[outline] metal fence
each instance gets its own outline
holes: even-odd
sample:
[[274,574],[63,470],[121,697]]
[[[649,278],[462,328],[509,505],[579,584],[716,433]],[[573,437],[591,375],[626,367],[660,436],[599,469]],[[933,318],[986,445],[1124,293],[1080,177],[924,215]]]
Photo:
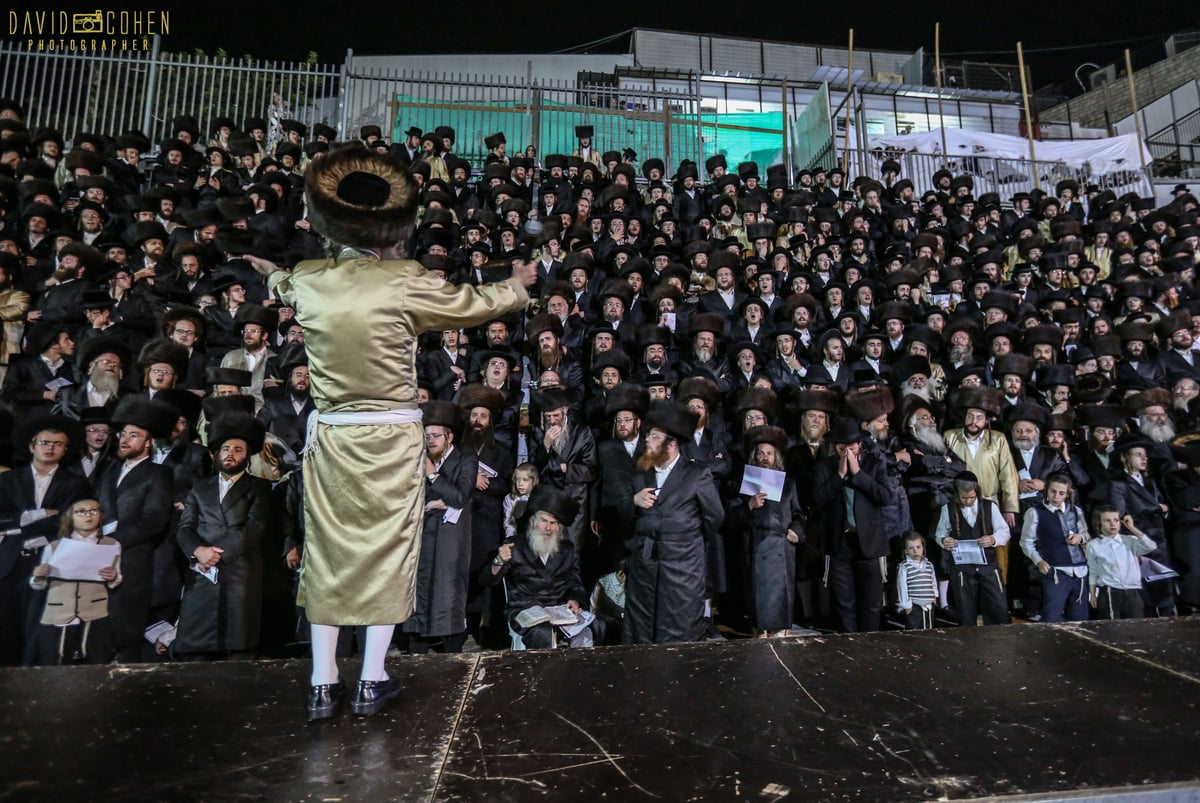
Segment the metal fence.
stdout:
[[1155,175],[1162,177],[1193,177],[1200,176],[1200,110],[1195,110],[1162,129],[1146,137],[1146,145],[1153,157]]
[[455,129],[455,153],[477,165],[488,153],[482,139],[496,132],[505,132],[509,154],[516,154],[533,145],[539,157],[551,153],[571,153],[576,147],[575,126],[590,125],[594,130],[593,147],[601,151],[631,148],[642,159],[659,155],[671,165],[684,158],[696,160],[700,149],[695,97],[670,90],[634,89],[598,84],[538,80],[528,77],[461,74],[439,74],[421,71],[396,71],[357,67],[351,55],[348,59],[340,112],[345,137],[355,137],[363,125],[384,123],[385,137],[400,140],[411,125],[427,132],[440,125]]
[[199,54],[176,54],[153,52],[104,53],[40,52],[27,50],[16,42],[1,42],[0,47],[0,97],[18,98],[26,107],[28,128],[50,127],[60,129],[68,139],[81,132],[115,134],[136,128],[156,142],[170,135],[172,120],[181,113],[196,116],[203,136],[207,139],[214,117],[228,114],[240,125],[249,115],[275,121],[292,117],[306,123],[328,122],[320,100],[337,96],[342,67],[294,62],[218,59]]

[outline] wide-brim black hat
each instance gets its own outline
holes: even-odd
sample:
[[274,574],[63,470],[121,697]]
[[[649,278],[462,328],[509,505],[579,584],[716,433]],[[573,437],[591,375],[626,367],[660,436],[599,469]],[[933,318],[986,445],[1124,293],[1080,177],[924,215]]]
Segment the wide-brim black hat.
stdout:
[[720,406],[722,396],[720,388],[713,380],[703,376],[691,376],[680,381],[676,399],[685,404],[694,397],[700,399],[710,411]]
[[578,513],[579,504],[569,495],[550,486],[542,484],[533,489],[525,506],[525,512],[528,517],[537,512],[542,512],[553,516],[564,529],[570,527]]
[[211,386],[218,385],[227,385],[241,387],[249,387],[252,382],[252,375],[249,370],[225,367],[212,367],[207,370],[206,383]]
[[773,445],[781,458],[787,452],[788,437],[787,432],[780,427],[769,425],[761,425],[746,430],[743,434],[744,455],[750,456],[755,446],[762,443],[767,443]]
[[125,341],[115,336],[109,335],[100,335],[86,341],[78,350],[76,363],[82,372],[86,374],[92,361],[103,354],[112,353],[118,357],[123,371],[128,371],[132,358],[131,352]]
[[653,403],[645,417],[643,430],[646,434],[652,429],[658,429],[667,434],[678,441],[688,441],[694,435],[698,417],[676,402],[659,400]]
[[468,418],[471,409],[478,407],[489,409],[494,424],[503,412],[506,400],[502,391],[480,383],[474,383],[462,386],[454,401],[463,413],[462,418]]
[[175,372],[177,381],[182,381],[187,374],[189,363],[189,354],[186,348],[168,339],[160,339],[146,343],[137,359],[137,366],[140,371],[145,371],[158,362],[170,365]]
[[278,313],[273,309],[254,304],[242,304],[236,311],[234,319],[234,327],[240,333],[247,324],[254,324],[259,326],[267,332],[274,332],[278,324]]
[[867,438],[867,433],[862,429],[857,420],[849,417],[837,417],[824,437],[825,443],[836,444],[851,444],[861,442]]
[[242,413],[228,413],[216,418],[212,423],[208,438],[208,447],[211,452],[217,453],[226,441],[237,439],[244,440],[249,455],[255,455],[262,451],[266,436],[266,428],[255,416]]
[[22,423],[16,435],[15,446],[21,453],[28,454],[27,446],[39,432],[51,430],[64,432],[68,439],[68,452],[79,447],[83,442],[83,429],[80,422],[66,416],[46,414],[33,417],[26,420]]
[[112,427],[119,429],[127,424],[147,430],[154,439],[169,438],[179,417],[180,411],[165,402],[140,396],[129,395],[121,399],[112,415]]
[[197,426],[202,410],[202,399],[190,390],[177,389],[158,391],[153,399],[166,403],[174,408],[188,421],[189,427],[193,428]]
[[417,205],[417,188],[407,169],[392,156],[356,147],[347,147],[333,151],[310,165],[304,178],[310,222],[317,231],[336,244],[363,247],[385,247],[397,244],[405,238],[415,216]]
[[421,405],[422,417],[422,422],[425,427],[434,426],[439,426],[447,428],[457,436],[461,425],[461,418],[458,407],[453,402],[442,400],[433,400]]
[[565,407],[571,407],[576,401],[575,395],[572,389],[564,386],[551,386],[537,389],[530,396],[530,410],[538,415]]
[[639,383],[623,382],[608,392],[605,401],[605,417],[611,417],[622,411],[628,411],[641,418],[645,416],[650,404],[648,390]]

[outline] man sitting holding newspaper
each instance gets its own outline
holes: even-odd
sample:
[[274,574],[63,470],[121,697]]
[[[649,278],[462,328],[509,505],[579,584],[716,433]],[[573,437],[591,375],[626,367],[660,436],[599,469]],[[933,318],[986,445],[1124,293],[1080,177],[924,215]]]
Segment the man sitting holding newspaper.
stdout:
[[507,604],[505,614],[512,629],[530,650],[556,646],[559,634],[573,647],[593,647],[592,625],[595,616],[580,607],[588,600],[581,578],[579,556],[570,540],[563,536],[577,514],[577,504],[565,494],[540,484],[530,495],[524,519],[524,535],[503,543],[494,559],[481,573],[480,582],[485,585],[504,580],[506,587]]

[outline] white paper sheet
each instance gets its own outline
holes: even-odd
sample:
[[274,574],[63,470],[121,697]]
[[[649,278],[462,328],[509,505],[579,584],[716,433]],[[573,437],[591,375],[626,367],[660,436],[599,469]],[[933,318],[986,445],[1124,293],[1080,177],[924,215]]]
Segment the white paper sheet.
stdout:
[[70,539],[64,539],[58,544],[50,558],[50,576],[58,579],[80,581],[102,581],[98,573],[103,567],[113,566],[120,553],[120,544],[105,545]]
[[750,496],[765,492],[768,500],[777,502],[781,501],[786,477],[785,472],[748,465],[744,469],[743,479],[739,493]]

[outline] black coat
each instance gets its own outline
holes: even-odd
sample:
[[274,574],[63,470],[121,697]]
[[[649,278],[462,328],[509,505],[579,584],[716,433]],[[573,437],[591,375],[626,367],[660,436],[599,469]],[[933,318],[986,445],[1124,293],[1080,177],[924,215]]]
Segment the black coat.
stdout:
[[257,416],[271,434],[276,436],[297,454],[301,452],[305,443],[308,417],[316,408],[311,398],[306,398],[304,405],[299,413],[295,412],[291,396],[286,387],[264,388],[263,394],[264,404]]
[[[28,585],[33,570],[40,560],[41,549],[23,550],[24,541],[41,536],[51,541],[57,538],[60,516],[52,515],[24,526],[20,525],[21,512],[37,509],[31,466],[22,466],[0,474],[0,531],[19,528],[21,533],[6,537],[0,543],[0,666],[32,662],[34,641],[31,637],[36,631],[45,600],[45,591],[35,591]],[[53,475],[41,506],[45,510],[64,511],[75,501],[93,496],[91,483],[60,465]]]
[[464,630],[471,554],[471,494],[476,482],[478,459],[456,446],[440,467],[438,479],[426,486],[425,501],[442,500],[447,507],[462,510],[456,524],[442,522],[445,510],[430,510],[424,514],[420,555],[416,584],[416,607],[412,616],[403,625],[404,631],[427,637],[452,635]]
[[791,627],[795,595],[796,547],[786,538],[788,530],[792,530],[803,540],[805,536],[804,520],[795,483],[788,477],[780,502],[767,499],[761,507],[749,509],[749,497],[740,494],[730,507],[728,520],[740,530],[744,552],[742,559],[747,575],[742,579],[748,583],[752,593],[755,626],[762,631],[777,631]]
[[[884,520],[883,509],[893,501],[884,463],[875,456],[864,451],[859,471],[844,479],[838,475],[839,457],[835,454],[821,459],[816,465],[813,479],[815,509],[821,520],[825,553],[832,557],[857,560],[882,557],[889,553],[888,526]],[[854,510],[857,537],[847,538],[847,522],[844,490],[847,486],[854,490]]]
[[218,565],[218,582],[214,584],[194,572],[188,572],[187,588],[182,598],[177,637],[171,648],[180,653],[254,650],[259,643],[263,561],[262,548],[272,509],[271,485],[267,480],[245,474],[228,489],[224,500],[219,499],[219,481],[216,475],[198,480],[189,494],[177,531],[177,540],[181,551],[191,564],[195,550],[202,545],[223,549]]
[[[480,473],[486,473],[484,466],[497,474],[488,478],[488,488],[480,490],[473,484],[471,498],[471,547],[470,570],[473,579],[479,570],[487,565],[496,552],[503,538],[503,500],[510,490],[515,461],[507,448],[499,444],[493,444],[482,449],[477,456]],[[473,583],[467,610],[477,613],[487,610],[491,593]]]
[[74,369],[70,360],[64,360],[57,371],[52,372],[40,355],[26,355],[19,357],[15,354],[4,377],[1,397],[14,406],[18,419],[28,419],[49,413],[55,403],[44,398],[47,383],[59,378],[74,382]]
[[[706,540],[718,532],[724,520],[724,511],[716,484],[709,470],[682,455],[659,491],[655,504],[649,509],[636,508],[636,520],[626,585],[626,642],[639,644],[698,640],[703,630],[704,603],[707,593]],[[650,471],[636,474],[633,481],[636,490],[656,487],[656,474]]]
[[106,472],[98,492],[106,523],[117,522],[116,530],[110,535],[122,545],[122,583],[111,593],[110,608],[117,651],[130,651],[140,647],[152,598],[155,548],[163,541],[170,522],[174,498],[171,470],[147,458],[135,466],[118,485],[123,466],[118,462]]
[[544,563],[530,548],[526,538],[520,536],[514,543],[512,559],[506,563],[499,574],[493,576],[490,563],[481,568],[481,580],[493,582],[501,578],[506,586],[506,616],[514,630],[518,629],[515,620],[517,614],[530,607],[561,605],[572,599],[586,608],[589,601],[582,583],[579,556],[573,544],[565,537],[561,540],[559,550]]
[[187,443],[177,446],[169,452],[161,464],[171,470],[174,496],[170,520],[165,536],[155,549],[152,607],[166,609],[161,613],[170,614],[177,610],[187,563],[181,555],[176,537],[181,510],[173,505],[185,505],[193,487],[198,480],[212,472],[212,461],[209,451],[198,443]]

